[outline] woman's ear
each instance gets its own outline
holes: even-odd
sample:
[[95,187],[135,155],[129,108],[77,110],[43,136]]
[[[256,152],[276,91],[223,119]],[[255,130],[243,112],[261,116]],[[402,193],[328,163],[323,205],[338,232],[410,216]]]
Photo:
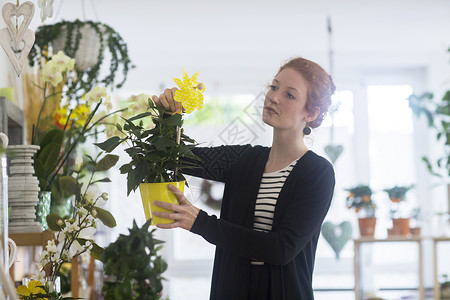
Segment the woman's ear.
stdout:
[[305,122],[308,123],[310,123],[316,120],[320,113],[320,108],[317,106],[316,105],[313,109],[313,111],[309,113],[308,114],[305,118]]

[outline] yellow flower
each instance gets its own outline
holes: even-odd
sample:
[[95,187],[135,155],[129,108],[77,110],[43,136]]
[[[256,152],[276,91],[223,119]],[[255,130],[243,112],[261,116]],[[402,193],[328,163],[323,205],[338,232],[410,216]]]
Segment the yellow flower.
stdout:
[[99,101],[102,97],[106,97],[107,95],[106,88],[104,87],[95,86],[92,90],[85,94],[84,99],[89,103],[94,103]]
[[[30,297],[33,294],[46,294],[45,290],[38,286],[42,286],[42,283],[36,280],[33,280],[28,283],[28,287],[24,285],[20,285],[17,289],[17,293],[19,294],[20,299],[24,299],[24,296]],[[39,298],[36,300],[43,300],[43,298]]]
[[80,104],[73,109],[71,118],[79,125],[83,127],[87,119],[91,112],[89,107],[85,104]]
[[44,65],[42,73],[43,75],[43,81],[46,82],[50,82],[55,88],[63,79],[63,77],[59,67],[54,61],[49,61]]
[[195,108],[200,109],[203,107],[203,94],[202,94],[205,90],[205,86],[201,83],[197,83],[197,78],[199,73],[197,71],[190,79],[185,70],[183,70],[183,81],[177,78],[173,79],[180,89],[175,92],[174,100],[181,102],[184,108],[186,113],[191,113]]
[[[66,123],[67,123],[68,116],[68,112],[67,106],[66,106],[59,108],[53,115],[54,124],[58,127],[62,129],[63,129]],[[69,123],[68,126],[69,128]]]
[[73,59],[63,53],[63,51],[59,51],[56,55],[53,55],[51,60],[58,66],[60,71],[63,72],[64,72],[67,70],[73,70],[74,68],[75,63],[75,59]]

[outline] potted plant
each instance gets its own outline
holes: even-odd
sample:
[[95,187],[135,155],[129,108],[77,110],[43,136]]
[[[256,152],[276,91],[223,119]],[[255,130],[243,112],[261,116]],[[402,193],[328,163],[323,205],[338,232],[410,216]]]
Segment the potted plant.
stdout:
[[414,185],[404,186],[396,186],[389,188],[384,189],[383,191],[387,192],[391,203],[391,210],[392,228],[388,229],[388,236],[406,236],[410,235],[410,217],[402,217],[400,214],[400,206],[406,199],[405,197],[406,193],[414,187]]
[[50,198],[52,203],[51,210],[62,215],[70,213],[70,207],[69,196],[60,187],[58,178],[69,173],[70,167],[68,162],[72,159],[78,145],[86,141],[86,137],[93,135],[105,128],[105,120],[110,116],[123,111],[119,110],[113,112],[109,112],[106,98],[106,88],[95,87],[84,94],[84,99],[79,101],[73,101],[67,93],[67,79],[72,77],[75,61],[60,51],[49,59],[42,67],[42,85],[36,85],[42,93],[42,103],[39,108],[37,118],[33,122],[31,144],[41,146],[34,159],[34,170],[39,181],[40,191],[37,212],[37,219],[42,225],[47,230],[45,219],[49,212]]
[[[112,137],[102,143],[95,144],[107,152],[112,152],[118,145],[125,143],[129,146],[125,150],[132,160],[120,167],[120,172],[127,175],[127,193],[134,191],[139,187],[147,220],[152,218],[152,225],[160,223],[169,223],[173,220],[153,217],[151,212],[155,210],[162,211],[168,211],[161,208],[153,206],[153,201],[157,200],[178,203],[177,199],[167,188],[168,183],[174,185],[182,191],[184,187],[185,178],[182,170],[195,167],[198,157],[193,154],[192,149],[196,146],[196,142],[185,134],[182,128],[184,116],[180,113],[167,113],[163,107],[156,107],[149,97],[147,111],[130,118],[124,118],[123,126],[117,123],[117,129],[124,135]],[[175,92],[174,99],[182,103],[186,113],[192,112],[194,108],[202,108],[204,85],[197,82],[198,72],[189,78],[184,70],[183,81],[174,78],[180,89]],[[143,118],[151,118],[154,127],[144,127]]]
[[140,229],[133,220],[133,226],[129,231],[128,235],[121,234],[116,241],[107,246],[103,254],[104,270],[106,277],[102,291],[103,296],[107,299],[111,299],[115,300],[124,299],[130,300],[135,299],[161,299],[162,283],[162,274],[167,268],[167,264],[159,254],[163,242],[154,238],[153,234],[156,229],[149,231],[150,221],[149,219]]
[[[29,64],[32,66],[47,61],[50,56],[61,50],[67,55],[76,59],[76,77],[70,78],[69,87],[70,93],[78,98],[82,97],[82,91],[89,90],[100,83],[107,87],[116,87],[120,88],[126,80],[129,70],[134,67],[129,57],[127,46],[119,33],[109,26],[99,22],[74,20],[76,21],[63,21],[53,24],[39,26],[35,33],[35,43],[29,55]],[[101,67],[103,63],[109,66],[109,72],[102,78]],[[123,76],[121,80],[117,82],[117,74],[121,71]],[[105,56],[105,49],[109,50],[109,56]],[[106,61],[105,57],[110,57],[109,61]]]
[[[444,92],[443,97],[439,100],[434,99],[434,94],[427,92],[420,95],[412,95],[408,98],[409,104],[414,114],[417,116],[425,115],[427,119],[429,127],[435,129],[436,139],[442,146],[442,155],[435,160],[433,160],[425,156],[421,158],[425,163],[430,173],[442,179],[447,184],[448,196],[448,211],[450,214],[450,89]],[[448,50],[450,53],[450,48]]]
[[376,212],[376,205],[372,199],[372,191],[369,186],[360,184],[355,186],[351,188],[346,189],[349,193],[347,200],[347,206],[350,210],[353,208],[358,215],[358,222],[361,236],[373,237],[374,235],[376,223],[375,210]]

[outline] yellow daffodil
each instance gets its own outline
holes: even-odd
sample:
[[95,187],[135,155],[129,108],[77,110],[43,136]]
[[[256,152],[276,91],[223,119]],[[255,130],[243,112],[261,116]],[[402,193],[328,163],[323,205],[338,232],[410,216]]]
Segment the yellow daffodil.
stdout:
[[180,89],[175,92],[174,100],[181,102],[184,108],[186,113],[191,113],[195,108],[200,109],[203,107],[203,94],[202,94],[205,90],[205,86],[201,83],[197,83],[197,78],[199,73],[197,71],[190,79],[185,70],[183,70],[183,81],[177,78],[173,79]]
[[73,70],[74,68],[75,63],[75,59],[73,59],[63,53],[63,51],[59,51],[56,55],[53,55],[51,60],[58,66],[61,72],[65,72],[67,70]]
[[[33,280],[28,283],[28,287],[24,285],[20,285],[17,289],[17,293],[19,294],[20,299],[24,299],[24,296],[28,297],[32,295],[32,294],[36,295],[37,294],[44,294],[46,293],[44,289],[38,286],[42,286],[42,282],[35,280]],[[43,298],[39,298],[36,300],[43,300]]]
[[97,102],[102,98],[107,96],[106,88],[105,87],[101,87],[97,86],[90,91],[84,95],[84,99],[89,103],[93,103]]
[[63,79],[63,77],[59,67],[56,63],[51,60],[44,65],[42,73],[43,75],[43,81],[46,82],[50,82],[55,88]]

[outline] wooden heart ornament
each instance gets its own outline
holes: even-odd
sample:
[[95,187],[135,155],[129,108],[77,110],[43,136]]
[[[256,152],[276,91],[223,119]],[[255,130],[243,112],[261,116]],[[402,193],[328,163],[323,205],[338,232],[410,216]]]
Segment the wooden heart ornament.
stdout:
[[337,225],[327,221],[323,223],[322,230],[322,234],[334,251],[338,260],[340,253],[349,239],[351,239],[352,235],[352,227],[350,222],[344,221]]
[[[35,8],[33,2],[28,1],[18,6],[11,3],[6,3],[3,7],[2,12],[2,16],[7,26],[8,27],[0,30],[0,43],[13,65],[17,75],[20,76],[24,64],[35,40],[34,32],[29,29],[28,28],[33,17]],[[17,19],[24,18],[19,26],[15,26],[12,21],[13,17]]]

